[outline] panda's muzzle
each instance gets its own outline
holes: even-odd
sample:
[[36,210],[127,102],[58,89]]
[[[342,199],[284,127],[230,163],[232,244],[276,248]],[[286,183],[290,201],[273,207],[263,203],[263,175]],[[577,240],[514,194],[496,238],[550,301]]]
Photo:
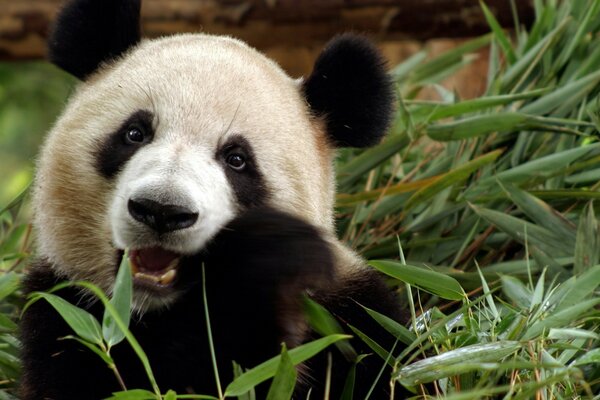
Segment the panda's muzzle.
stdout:
[[128,210],[133,219],[146,225],[159,234],[166,233],[187,228],[195,224],[198,218],[198,213],[191,210],[186,207],[170,204],[163,204],[156,201],[145,198],[129,199],[128,204]]

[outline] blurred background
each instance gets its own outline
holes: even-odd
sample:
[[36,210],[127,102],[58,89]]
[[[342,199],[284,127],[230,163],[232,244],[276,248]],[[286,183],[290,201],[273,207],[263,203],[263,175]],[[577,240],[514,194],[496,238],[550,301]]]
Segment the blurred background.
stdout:
[[[153,37],[181,32],[201,32],[230,35],[242,39],[274,59],[292,76],[299,77],[310,73],[314,60],[325,43],[337,33],[349,31],[364,33],[376,41],[389,61],[390,68],[424,50],[430,59],[460,44],[467,39],[490,31],[478,1],[472,0],[144,0],[142,11],[144,36]],[[61,0],[0,0],[0,206],[5,205],[30,183],[38,147],[76,84],[76,80],[43,61],[45,54],[45,41],[56,12],[61,5]],[[488,55],[486,49],[469,55],[462,68],[448,71],[449,78],[441,79],[442,85],[463,99],[477,97],[485,91]],[[511,29],[516,15],[521,24],[528,24],[533,17],[533,8],[530,1],[488,0],[486,3],[501,25]],[[437,92],[433,88],[419,93],[420,98],[437,98]]]

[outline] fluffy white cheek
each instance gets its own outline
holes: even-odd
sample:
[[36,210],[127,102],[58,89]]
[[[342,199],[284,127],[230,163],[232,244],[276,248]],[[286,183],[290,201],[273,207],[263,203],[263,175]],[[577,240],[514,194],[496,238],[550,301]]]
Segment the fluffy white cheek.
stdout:
[[[119,248],[141,248],[159,246],[183,254],[194,254],[203,248],[209,240],[217,234],[236,214],[237,207],[234,194],[221,166],[209,156],[191,152],[171,151],[157,147],[153,149],[141,149],[128,163],[118,180],[115,194],[110,209],[110,221],[114,245]],[[151,200],[159,203],[184,207],[198,214],[196,222],[188,227],[159,234],[149,226],[134,219],[128,209],[128,200],[141,198]]]

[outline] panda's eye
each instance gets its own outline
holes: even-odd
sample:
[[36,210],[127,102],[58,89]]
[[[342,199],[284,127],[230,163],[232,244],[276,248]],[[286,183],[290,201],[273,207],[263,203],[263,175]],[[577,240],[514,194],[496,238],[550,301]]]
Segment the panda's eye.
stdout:
[[246,161],[244,157],[244,156],[235,153],[227,156],[226,161],[229,166],[233,169],[237,171],[240,171],[244,169],[246,165]]
[[128,144],[140,144],[144,143],[145,139],[145,136],[142,130],[136,127],[131,127],[126,130],[125,135],[125,142]]

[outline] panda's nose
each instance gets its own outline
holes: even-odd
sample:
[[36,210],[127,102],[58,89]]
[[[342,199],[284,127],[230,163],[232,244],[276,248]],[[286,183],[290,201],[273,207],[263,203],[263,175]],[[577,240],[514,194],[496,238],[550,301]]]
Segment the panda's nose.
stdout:
[[191,210],[185,207],[171,204],[162,204],[153,200],[141,198],[136,200],[130,199],[128,202],[128,210],[131,216],[136,220],[148,226],[159,233],[165,233],[186,228],[191,226],[198,220],[198,213]]

